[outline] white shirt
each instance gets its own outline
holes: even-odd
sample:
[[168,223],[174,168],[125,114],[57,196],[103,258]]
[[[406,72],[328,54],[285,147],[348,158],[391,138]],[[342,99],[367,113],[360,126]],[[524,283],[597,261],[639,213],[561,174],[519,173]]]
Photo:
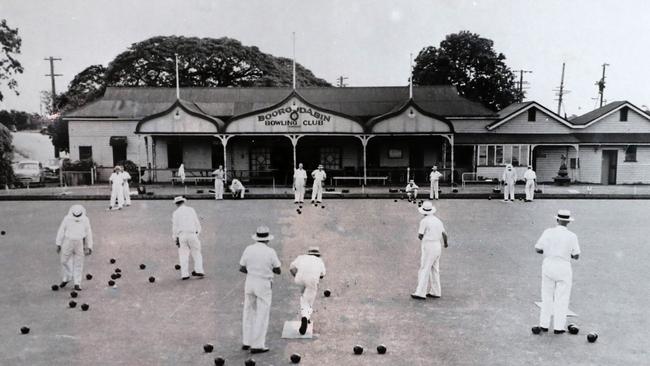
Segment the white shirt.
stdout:
[[537,242],[535,246],[536,249],[542,249],[545,258],[555,257],[570,261],[572,255],[580,254],[580,250],[577,236],[572,232],[568,230],[565,226],[559,225],[557,227],[551,228],[545,230]]
[[225,171],[218,169],[211,174],[214,175],[216,180],[223,180],[224,178],[224,172]]
[[178,175],[181,179],[185,179],[185,173],[184,164],[181,164],[178,169]]
[[304,169],[295,169],[293,177],[295,181],[295,184],[300,185],[304,185],[306,181],[307,177],[306,172]]
[[430,174],[430,181],[438,181],[442,175],[439,171],[432,171]]
[[524,177],[523,178],[527,181],[532,180],[536,180],[536,174],[532,169],[529,169],[524,173]]
[[64,217],[58,230],[56,240],[56,245],[61,246],[64,239],[77,240],[81,240],[85,239],[85,244],[87,248],[92,249],[93,247],[92,232],[88,217],[84,215],[80,217],[75,217],[70,214]]
[[432,215],[428,215],[421,219],[419,226],[418,233],[419,234],[423,235],[422,241],[443,242],[443,235],[442,235],[445,231],[443,223],[436,217]]
[[296,269],[297,271],[296,278],[300,278],[298,277],[315,280],[321,279],[319,278],[326,275],[326,271],[324,263],[321,258],[313,255],[300,255],[290,264],[290,269]]
[[419,187],[414,183],[410,183],[406,185],[405,190],[407,192],[411,192],[411,191],[419,189]]
[[517,177],[516,172],[513,167],[513,169],[511,170],[507,170],[509,169],[504,170],[503,177],[502,175],[502,180],[508,182],[513,182],[517,180]]
[[318,170],[314,170],[311,174],[314,180],[314,184],[323,182],[326,178],[326,174],[324,170],[320,170],[316,169]]
[[199,234],[201,231],[201,225],[197,215],[193,208],[183,204],[174,211],[172,218],[172,225],[173,237],[174,239],[178,238],[181,233],[194,233]]
[[109,178],[109,181],[112,183],[113,187],[118,186],[122,186],[124,182],[124,180],[122,174],[120,173],[113,172]]
[[256,243],[248,246],[244,251],[240,260],[240,266],[246,267],[247,271],[247,276],[253,276],[264,279],[272,280],[274,274],[273,272],[273,268],[279,268],[281,265],[280,261],[275,250],[264,243],[256,242]]
[[128,181],[132,179],[129,173],[125,171],[121,173],[123,181],[126,183],[128,183]]
[[244,189],[244,187],[242,183],[237,179],[233,179],[233,180],[230,187],[231,191],[239,191]]

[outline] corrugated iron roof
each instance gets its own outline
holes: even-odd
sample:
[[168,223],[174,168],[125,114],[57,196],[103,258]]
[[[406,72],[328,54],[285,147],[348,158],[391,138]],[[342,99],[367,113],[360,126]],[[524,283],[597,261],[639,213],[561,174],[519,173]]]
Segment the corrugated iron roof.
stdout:
[[570,120],[573,125],[585,125],[594,120],[616,109],[622,105],[623,105],[629,102],[625,101],[615,101],[604,105],[604,106],[589,112]]

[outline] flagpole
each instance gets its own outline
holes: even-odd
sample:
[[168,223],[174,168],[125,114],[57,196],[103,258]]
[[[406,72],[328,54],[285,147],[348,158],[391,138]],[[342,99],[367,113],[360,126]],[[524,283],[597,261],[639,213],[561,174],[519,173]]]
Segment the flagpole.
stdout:
[[179,80],[179,73],[178,58],[178,54],[175,54],[175,65],[176,83],[176,95],[177,99],[180,99]]
[[410,61],[409,80],[409,99],[412,99],[413,97],[413,84],[412,80],[413,74],[413,70],[412,53],[410,53]]
[[292,72],[292,82],[293,90],[297,89],[296,88],[296,71],[295,52],[295,32],[292,32],[293,44],[293,53]]

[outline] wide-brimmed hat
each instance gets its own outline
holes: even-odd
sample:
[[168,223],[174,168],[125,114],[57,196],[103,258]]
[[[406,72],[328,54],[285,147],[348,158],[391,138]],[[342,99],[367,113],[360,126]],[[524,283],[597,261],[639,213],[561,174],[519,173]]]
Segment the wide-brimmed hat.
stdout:
[[571,217],[571,213],[569,210],[563,209],[559,209],[561,210],[558,210],[556,215],[555,218],[559,220],[571,222],[575,220]]
[[85,211],[84,207],[80,205],[73,205],[70,209],[70,214],[75,217],[80,217],[84,215]]
[[181,203],[186,202],[186,198],[182,196],[178,196],[174,198],[174,203],[177,204]]
[[313,247],[309,247],[308,252],[307,250],[308,255],[312,255],[319,256],[319,258],[321,254],[319,248],[320,247],[315,246],[311,246]]
[[422,205],[422,206],[418,208],[418,210],[421,214],[426,215],[431,215],[435,213],[436,211],[436,209],[431,201],[425,201]]
[[434,170],[437,170],[438,167],[434,165],[433,167],[432,165],[432,170],[436,169]]
[[513,165],[511,164],[507,164],[506,167],[508,169],[512,169],[513,167]]
[[264,226],[259,226],[257,229],[256,234],[252,235],[252,238],[257,241],[269,241],[274,239],[274,236],[270,234],[270,230],[268,227]]

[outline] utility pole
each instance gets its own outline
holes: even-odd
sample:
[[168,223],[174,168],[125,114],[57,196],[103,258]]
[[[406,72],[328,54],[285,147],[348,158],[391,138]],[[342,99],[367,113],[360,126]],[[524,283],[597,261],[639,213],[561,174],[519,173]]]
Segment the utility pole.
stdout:
[[525,83],[523,79],[523,75],[526,73],[533,73],[533,71],[531,70],[526,70],[520,69],[522,70],[515,70],[515,72],[519,72],[519,76],[518,90],[520,95],[520,99],[519,102],[522,102],[523,100],[523,86]]
[[557,113],[559,116],[561,113],[561,109],[563,101],[563,96],[568,93],[571,91],[569,91],[564,89],[565,64],[563,61],[561,77],[561,82],[559,88],[555,89],[557,98],[558,102]]
[[63,59],[59,58],[55,58],[51,56],[50,57],[43,59],[50,62],[50,74],[46,74],[45,76],[47,76],[51,77],[51,93],[52,113],[56,113],[56,96],[55,77],[60,76],[62,76],[62,74],[55,74],[54,71],[54,61],[60,61]]
[[349,78],[342,75],[337,78],[337,87],[345,87],[348,85],[344,83],[344,80],[346,80]]
[[601,79],[595,84],[598,86],[599,92],[599,97],[600,101],[599,103],[599,107],[603,106],[604,93],[605,85],[605,79],[606,67],[610,65],[608,63],[604,63],[603,65],[602,63],[602,75]]

